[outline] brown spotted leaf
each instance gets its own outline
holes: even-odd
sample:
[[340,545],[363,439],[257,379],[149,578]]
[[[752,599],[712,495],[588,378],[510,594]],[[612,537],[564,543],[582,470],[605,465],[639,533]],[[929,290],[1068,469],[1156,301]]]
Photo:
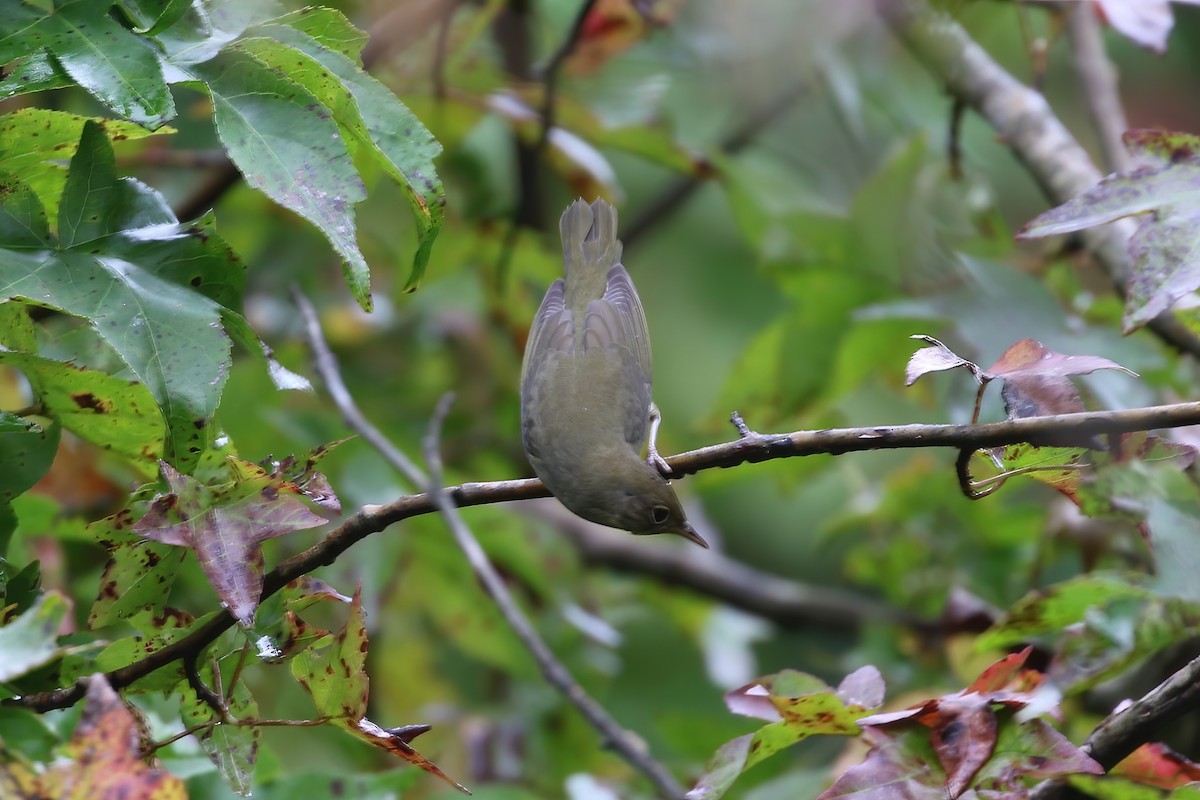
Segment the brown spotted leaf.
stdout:
[[84,712],[68,746],[69,762],[55,764],[42,776],[40,796],[77,800],[120,797],[126,800],[186,800],[186,790],[181,780],[160,769],[154,768],[142,760],[139,726],[133,715],[101,674],[89,678]]
[[302,461],[293,454],[277,461],[269,459],[259,463],[259,467],[274,478],[294,485],[299,492],[321,507],[335,513],[341,513],[341,504],[325,476],[315,469],[316,464],[333,449],[350,439],[342,439],[312,449]]
[[253,466],[230,460],[240,475],[236,483],[217,489],[206,486],[163,463],[160,467],[170,492],[156,497],[149,511],[133,527],[134,532],[151,540],[194,549],[202,568],[222,602],[243,625],[251,624],[262,590],[263,562],[261,542],[297,530],[320,526],[327,521],[313,512],[299,500],[293,487],[270,478]]
[[[986,669],[965,691],[931,699],[908,709],[869,716],[857,722],[869,731],[877,731],[867,739],[877,742],[890,741],[884,753],[896,753],[899,742],[921,728],[928,729],[928,742],[936,758],[937,772],[943,774],[943,797],[958,798],[975,786],[1003,790],[1016,789],[1021,776],[1051,776],[1098,769],[1097,765],[1045,723],[1037,719],[1019,724],[1010,713],[1000,716],[996,709],[1018,710],[1037,703],[1046,705],[1035,692],[1045,676],[1024,668],[1030,649],[1003,658]],[[860,772],[856,774],[857,785],[867,778]],[[880,765],[878,754],[867,762]],[[883,739],[879,736],[902,738]]]
[[441,778],[464,793],[470,793],[407,743],[415,735],[412,728],[385,729],[365,717],[369,693],[369,679],[364,667],[369,647],[360,591],[353,596],[348,620],[342,630],[298,654],[291,662],[292,674],[310,695],[319,714],[358,738],[383,749]]
[[1134,215],[1139,225],[1127,244],[1133,266],[1127,284],[1127,294],[1123,326],[1126,332],[1136,329],[1200,288],[1200,251],[1195,233],[1200,217],[1200,138],[1189,134],[1149,130],[1126,131],[1123,138],[1133,164],[1126,174],[1112,174],[1090,189],[1027,223],[1016,235],[1027,238],[1073,232]]
[[848,676],[836,690],[811,675],[793,670],[785,670],[726,693],[725,701],[730,710],[740,714],[770,721],[756,732],[730,741],[720,748],[706,766],[705,773],[687,796],[689,800],[712,800],[723,795],[741,773],[782,750],[812,735],[854,735],[860,732],[856,721],[867,710],[881,704],[883,696],[883,680],[877,669],[869,665]]

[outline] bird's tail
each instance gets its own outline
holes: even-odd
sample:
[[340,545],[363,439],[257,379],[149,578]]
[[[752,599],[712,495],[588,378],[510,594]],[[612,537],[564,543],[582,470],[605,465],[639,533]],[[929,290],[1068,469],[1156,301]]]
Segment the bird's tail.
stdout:
[[590,204],[578,199],[568,207],[560,219],[560,230],[564,251],[565,274],[568,285],[577,284],[590,284],[598,280],[602,289],[609,268],[620,261],[622,246],[617,237],[617,227],[618,217],[616,209],[605,201],[599,199]]

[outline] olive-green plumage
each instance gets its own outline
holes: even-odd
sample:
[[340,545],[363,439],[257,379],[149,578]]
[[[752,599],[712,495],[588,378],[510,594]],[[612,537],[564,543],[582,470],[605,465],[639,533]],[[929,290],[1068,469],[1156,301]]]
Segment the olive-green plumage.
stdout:
[[673,488],[656,467],[641,456],[650,434],[650,462],[654,461],[651,390],[652,363],[646,319],[633,283],[621,262],[622,245],[617,238],[617,210],[600,199],[590,205],[579,199],[567,208],[560,221],[566,276],[551,284],[533,322],[526,347],[521,380],[522,436],[525,451],[537,475],[566,507],[585,519],[638,534],[675,533],[708,547],[688,523]]

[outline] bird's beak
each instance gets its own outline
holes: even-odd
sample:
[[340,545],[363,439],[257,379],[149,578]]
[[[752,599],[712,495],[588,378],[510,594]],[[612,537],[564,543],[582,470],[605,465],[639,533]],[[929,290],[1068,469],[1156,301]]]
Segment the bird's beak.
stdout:
[[710,549],[710,545],[691,527],[691,525],[685,522],[683,528],[672,532],[706,549]]

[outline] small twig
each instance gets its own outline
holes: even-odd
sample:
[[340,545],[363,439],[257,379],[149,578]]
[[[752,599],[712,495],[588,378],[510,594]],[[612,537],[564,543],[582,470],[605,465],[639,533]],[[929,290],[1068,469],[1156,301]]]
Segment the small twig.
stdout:
[[730,420],[737,430],[740,437],[744,439],[756,436],[758,435],[748,427],[740,413],[735,410],[731,413]]
[[407,479],[414,488],[423,486],[426,481],[423,471],[418,467],[370,422],[362,414],[342,379],[336,359],[323,336],[318,315],[311,303],[298,287],[292,286],[292,296],[300,311],[304,322],[305,337],[312,351],[315,366],[325,384],[327,390],[347,425],[358,433]]
[[183,665],[186,678],[189,685],[200,699],[213,709],[220,721],[228,718],[228,711],[223,698],[207,686],[200,677],[197,663],[201,651],[196,651],[183,659]]
[[1095,6],[1090,3],[1077,3],[1074,8],[1064,8],[1067,19],[1067,30],[1074,56],[1074,67],[1096,129],[1105,160],[1112,171],[1123,172],[1129,167],[1129,156],[1121,137],[1129,125],[1120,99],[1116,70],[1106,53]]
[[429,493],[435,506],[447,523],[477,578],[510,627],[534,659],[544,678],[578,709],[588,721],[605,739],[608,745],[633,767],[644,774],[655,786],[662,797],[675,800],[683,796],[684,790],[667,770],[647,753],[608,713],[601,705],[591,698],[553,654],[521,610],[474,535],[462,520],[449,492],[441,487],[442,469],[440,450],[440,433],[442,421],[448,412],[454,396],[449,393],[442,397],[432,417],[424,445],[424,452],[430,474]]
[[949,167],[949,175],[952,180],[958,181],[963,178],[961,138],[961,130],[966,106],[961,99],[955,98],[951,108],[947,146],[947,159]]

